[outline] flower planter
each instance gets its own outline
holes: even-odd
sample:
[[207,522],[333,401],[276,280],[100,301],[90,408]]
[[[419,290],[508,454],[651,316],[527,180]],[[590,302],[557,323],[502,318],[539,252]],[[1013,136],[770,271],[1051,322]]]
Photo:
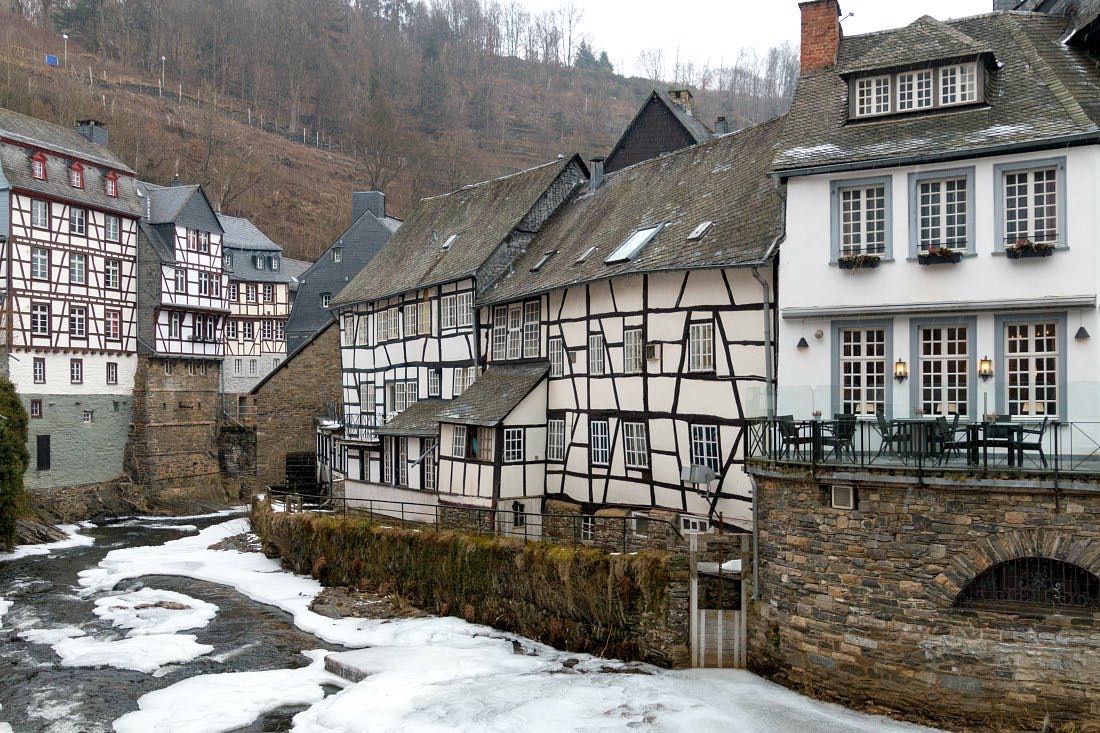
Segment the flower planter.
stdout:
[[1037,249],[1030,247],[1023,247],[1021,248],[1009,248],[1005,250],[1006,254],[1009,259],[1019,259],[1045,257],[1051,256],[1054,252],[1054,248],[1049,248]]
[[918,262],[922,265],[951,264],[955,264],[960,262],[962,257],[962,253],[957,251],[945,251],[941,250],[918,255]]
[[878,268],[881,258],[874,256],[867,256],[860,258],[842,258],[838,259],[838,264],[839,268],[845,270],[868,269]]

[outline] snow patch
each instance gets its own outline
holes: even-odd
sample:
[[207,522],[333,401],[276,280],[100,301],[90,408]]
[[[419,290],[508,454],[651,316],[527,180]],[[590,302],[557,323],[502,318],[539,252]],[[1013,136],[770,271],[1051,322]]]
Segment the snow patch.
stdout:
[[155,634],[168,634],[206,626],[219,611],[216,605],[176,592],[146,588],[137,591],[116,596],[110,596],[96,600],[95,614],[119,628],[128,629],[130,637]]
[[65,639],[53,645],[53,649],[61,658],[61,667],[110,667],[152,673],[167,664],[187,662],[213,651],[214,647],[197,643],[194,635],[152,634],[109,641],[102,641],[87,637]]
[[139,515],[128,518],[131,520],[138,520],[158,522],[167,522],[181,520],[189,520],[215,518],[240,514],[248,512],[249,508],[246,504],[238,506],[203,514],[175,516],[157,515]]
[[69,535],[66,539],[51,543],[32,545],[17,545],[11,553],[0,553],[0,562],[15,560],[30,556],[47,555],[54,551],[83,546],[89,546],[94,544],[94,538],[86,535],[79,534],[78,529],[94,526],[87,523],[82,523],[78,525],[61,525],[57,528]]
[[85,636],[85,631],[77,627],[71,626],[63,626],[54,628],[34,628],[24,630],[18,633],[19,638],[30,643],[52,646],[66,639],[76,638]]
[[2,598],[0,598],[0,621],[2,618],[12,606],[13,602]]
[[[139,710],[129,713],[114,721],[113,728],[116,733],[219,733],[236,730],[251,724],[263,714],[283,706],[312,704],[324,699],[323,685],[342,685],[342,681],[324,671],[323,651],[304,652],[313,662],[304,668],[200,675],[144,695],[138,701]],[[360,710],[360,730],[368,711]]]

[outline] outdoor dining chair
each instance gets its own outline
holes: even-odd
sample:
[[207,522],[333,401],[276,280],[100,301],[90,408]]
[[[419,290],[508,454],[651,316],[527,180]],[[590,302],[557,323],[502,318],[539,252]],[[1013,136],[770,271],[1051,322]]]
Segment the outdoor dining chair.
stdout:
[[857,425],[856,415],[851,414],[836,414],[834,418],[831,432],[822,436],[822,445],[832,447],[829,457],[838,457],[843,459],[846,453],[854,462],[855,458],[854,442]]
[[887,421],[883,412],[880,408],[876,413],[876,419],[882,442],[875,458],[879,458],[888,451],[901,461],[902,457],[900,449],[910,439],[904,427],[892,421]]
[[785,415],[777,418],[781,444],[780,449],[782,458],[790,458],[792,453],[796,453],[801,459],[802,455],[802,446],[812,445],[813,440],[812,436],[802,435],[799,423],[795,422],[793,415]]

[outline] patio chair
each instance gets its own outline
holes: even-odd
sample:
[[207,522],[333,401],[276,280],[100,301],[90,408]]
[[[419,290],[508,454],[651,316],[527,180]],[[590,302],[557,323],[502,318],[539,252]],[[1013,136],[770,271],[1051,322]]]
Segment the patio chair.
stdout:
[[1019,438],[1014,447],[1020,452],[1021,458],[1024,451],[1037,451],[1043,468],[1048,468],[1048,462],[1045,455],[1043,444],[1043,438],[1049,423],[1049,418],[1044,417],[1043,422],[1037,426],[1021,426],[1019,429]]
[[937,437],[938,447],[940,451],[939,460],[941,465],[949,459],[952,454],[959,455],[970,447],[965,426],[960,433],[959,427],[960,415],[956,412],[950,424],[944,416],[937,417],[935,423],[938,434]]
[[910,438],[903,427],[886,419],[883,411],[879,408],[876,412],[876,419],[882,442],[875,458],[879,458],[888,451],[894,455],[898,460],[903,460],[898,447],[904,446]]
[[789,458],[792,453],[797,453],[800,458],[802,457],[802,446],[811,445],[813,441],[812,436],[805,436],[800,434],[800,425],[796,423],[792,415],[786,415],[777,418],[781,443],[780,450],[781,457]]
[[822,436],[821,441],[823,446],[828,446],[832,448],[828,458],[837,457],[842,458],[847,454],[855,462],[854,440],[857,424],[856,416],[852,414],[839,414],[834,416],[834,420],[831,433]]

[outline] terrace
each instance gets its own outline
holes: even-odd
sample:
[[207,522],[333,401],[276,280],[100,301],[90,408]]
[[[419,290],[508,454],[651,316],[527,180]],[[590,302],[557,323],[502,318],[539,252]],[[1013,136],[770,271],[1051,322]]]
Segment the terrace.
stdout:
[[342,430],[343,439],[350,441],[369,443],[378,443],[377,429],[386,423],[375,415],[353,414],[346,413],[342,404],[330,401],[325,403],[325,408],[321,414],[315,416],[314,421],[319,428],[336,431]]
[[746,458],[751,462],[831,469],[883,469],[906,473],[946,473],[1003,477],[1008,474],[1042,480],[1089,477],[1100,478],[1100,422],[1021,421],[1000,417],[971,422],[959,420],[958,416],[887,419],[880,413],[870,419],[838,414],[832,419],[795,420],[791,415],[753,421],[749,426]]

